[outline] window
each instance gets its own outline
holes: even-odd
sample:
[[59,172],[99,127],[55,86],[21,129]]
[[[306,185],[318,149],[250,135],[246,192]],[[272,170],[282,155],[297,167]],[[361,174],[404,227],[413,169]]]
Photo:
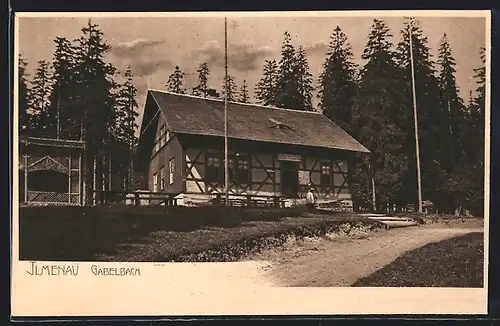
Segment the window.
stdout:
[[157,153],[158,152],[160,147],[159,144],[158,140],[155,140],[155,142],[153,150],[153,155]]
[[240,158],[238,159],[237,172],[237,182],[240,184],[246,184],[250,181],[249,168],[248,159],[246,158]]
[[160,169],[160,190],[165,190],[165,174],[164,167],[163,165]]
[[169,183],[172,184],[174,183],[175,179],[175,161],[172,157],[169,162]]
[[221,176],[221,161],[219,157],[215,155],[211,155],[207,157],[207,166],[206,177],[207,181],[211,182],[220,181]]
[[229,158],[228,171],[228,176],[229,182],[234,182],[236,181],[235,166],[235,161],[233,158]]
[[159,133],[155,139],[155,141],[152,155],[155,155],[168,141],[170,137],[170,132],[166,129],[166,125],[162,124],[160,127]]
[[161,148],[166,142],[165,135],[166,131],[166,127],[163,123],[163,125],[161,125],[159,135],[159,147]]
[[158,188],[158,176],[156,172],[153,175],[153,192],[157,192],[158,191],[157,186]]
[[325,186],[328,187],[332,185],[332,168],[331,164],[327,163],[322,163],[321,166],[321,173],[320,182],[321,186]]
[[[237,184],[248,184],[250,181],[250,173],[249,164],[248,158],[236,155],[231,155],[228,159],[228,178],[229,182],[233,182]],[[221,155],[211,154],[207,156],[207,163],[206,178],[208,182],[224,182],[224,168],[223,164],[225,160],[221,158]]]

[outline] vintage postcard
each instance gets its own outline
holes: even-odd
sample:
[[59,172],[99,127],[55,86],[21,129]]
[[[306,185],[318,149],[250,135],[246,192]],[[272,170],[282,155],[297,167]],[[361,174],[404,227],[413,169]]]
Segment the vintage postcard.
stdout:
[[307,12],[91,13],[15,13],[13,182],[12,311],[13,317],[76,316],[300,315],[389,314],[487,314],[488,251],[490,90],[490,11],[313,11]]

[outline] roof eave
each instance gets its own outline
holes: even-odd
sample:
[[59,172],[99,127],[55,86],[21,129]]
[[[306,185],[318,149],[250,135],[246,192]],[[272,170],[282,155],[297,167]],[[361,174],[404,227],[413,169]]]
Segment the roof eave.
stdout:
[[[321,146],[311,145],[298,143],[286,142],[282,142],[266,140],[253,139],[237,137],[228,137],[228,139],[239,140],[253,142],[257,142],[273,144],[282,144],[296,146],[312,147],[317,148],[329,150],[336,150],[350,152],[360,153],[364,153],[368,154],[371,153],[370,151],[360,144],[361,148],[363,149],[347,148]],[[225,136],[223,135],[216,135],[212,134],[196,133],[181,131],[171,130],[172,133],[183,135],[192,136],[211,137],[215,137],[220,138]]]

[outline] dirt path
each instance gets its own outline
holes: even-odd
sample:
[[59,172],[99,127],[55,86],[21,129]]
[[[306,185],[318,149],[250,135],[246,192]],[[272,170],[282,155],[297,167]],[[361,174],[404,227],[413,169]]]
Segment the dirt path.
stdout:
[[404,253],[430,243],[472,232],[482,232],[484,227],[478,222],[454,224],[434,223],[425,226],[401,228],[354,237],[340,236],[327,238],[306,240],[276,249],[268,250],[250,258],[250,260],[268,261],[266,265],[260,268],[260,277],[277,286],[314,287],[326,287],[349,286],[361,277],[367,276],[391,262]]

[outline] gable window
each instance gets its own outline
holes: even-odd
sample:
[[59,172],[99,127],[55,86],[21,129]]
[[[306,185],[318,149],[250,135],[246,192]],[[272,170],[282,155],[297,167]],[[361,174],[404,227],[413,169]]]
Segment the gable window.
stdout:
[[219,156],[215,155],[209,155],[207,158],[207,164],[206,177],[207,181],[212,182],[220,181],[221,176],[222,178],[221,169],[221,160]]
[[165,170],[163,165],[160,169],[160,190],[165,190]]
[[173,158],[169,160],[169,183],[172,184],[175,182],[175,159]]
[[166,142],[166,136],[165,138],[166,132],[166,127],[163,123],[160,128],[159,135],[159,147],[161,148]]
[[322,163],[321,166],[321,171],[320,182],[321,186],[328,187],[332,185],[332,165],[329,163]]
[[157,192],[158,191],[157,187],[158,189],[158,176],[156,172],[154,173],[153,174],[153,192]]
[[153,155],[157,153],[159,151],[160,147],[160,145],[158,139],[156,139],[155,142],[153,151]]
[[167,129],[165,124],[162,124],[159,129],[158,135],[156,136],[152,155],[154,155],[167,143],[170,138],[170,134],[168,129]]

